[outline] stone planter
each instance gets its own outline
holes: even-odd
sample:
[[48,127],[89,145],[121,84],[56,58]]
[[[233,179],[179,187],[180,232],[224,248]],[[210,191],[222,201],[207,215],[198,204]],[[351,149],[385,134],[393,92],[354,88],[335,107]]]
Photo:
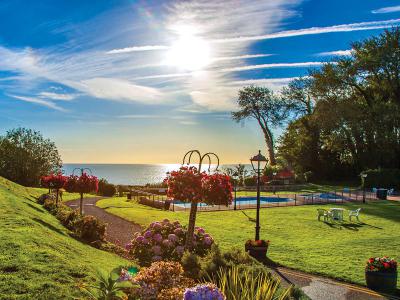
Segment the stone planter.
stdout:
[[367,287],[373,290],[380,291],[386,291],[388,292],[396,290],[397,282],[397,271],[393,272],[370,271],[365,271],[365,275]]
[[266,259],[267,249],[268,251],[268,246],[249,246],[245,245],[245,252],[246,250],[249,254],[251,256],[259,261],[263,261]]

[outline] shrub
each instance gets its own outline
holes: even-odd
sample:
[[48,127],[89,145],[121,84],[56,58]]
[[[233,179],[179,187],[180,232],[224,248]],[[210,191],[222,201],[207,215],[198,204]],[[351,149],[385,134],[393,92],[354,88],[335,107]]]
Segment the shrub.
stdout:
[[202,284],[186,290],[184,294],[184,300],[195,300],[199,299],[206,300],[224,300],[226,299],[223,293],[221,293],[217,287],[215,285],[211,284]]
[[44,201],[48,199],[55,202],[56,198],[55,195],[51,194],[49,194],[45,193],[47,194],[42,194],[37,200],[38,203],[43,205],[46,202]]
[[[185,249],[186,236],[187,230],[178,221],[172,222],[166,219],[161,222],[153,222],[144,230],[140,233],[136,233],[131,243],[127,245],[127,249],[133,256],[137,258],[142,265],[149,265],[152,261],[167,260],[180,261]],[[192,251],[198,255],[203,256],[208,253],[211,247],[214,242],[211,236],[205,232],[203,228],[196,227],[194,234]]]
[[112,184],[108,183],[106,179],[102,178],[104,179],[99,180],[98,185],[98,194],[104,196],[111,197],[115,195],[116,191],[116,187]]
[[57,217],[64,226],[71,230],[73,230],[77,228],[81,223],[82,219],[82,217],[77,210],[74,210],[64,205],[60,207],[59,208],[57,212]]
[[279,289],[280,283],[279,279],[272,278],[271,275],[263,272],[259,273],[248,269],[241,269],[236,266],[226,269],[221,268],[216,275],[208,277],[208,279],[219,287],[222,293],[226,295],[226,300],[248,299],[257,300],[273,300],[271,299],[288,300],[291,296],[291,288],[281,291]]
[[244,185],[247,186],[256,186],[257,184],[257,178],[252,176],[250,177],[246,177],[244,180]]
[[86,216],[85,216],[77,222],[77,232],[81,238],[89,242],[100,242],[104,241],[105,237],[106,225],[93,216],[88,215]]
[[[159,262],[154,262],[150,267],[142,268],[134,279],[134,282],[140,286],[139,288],[132,289],[130,295],[130,299],[135,299],[139,297],[141,299],[160,299],[157,295],[163,295],[164,299],[178,299],[182,299],[183,293],[183,289],[194,285],[194,281],[183,276],[183,270],[181,265],[177,262],[167,262],[161,261]],[[172,290],[176,292],[178,291],[182,291],[181,295],[172,294],[174,298],[164,298],[171,294]]]
[[365,179],[365,187],[370,188],[376,187],[377,188],[396,188],[398,191],[400,188],[400,169],[375,169],[371,170],[368,170],[362,173],[364,173],[368,175]]
[[45,209],[54,214],[57,210],[57,206],[55,201],[53,199],[49,198],[45,200],[43,206]]

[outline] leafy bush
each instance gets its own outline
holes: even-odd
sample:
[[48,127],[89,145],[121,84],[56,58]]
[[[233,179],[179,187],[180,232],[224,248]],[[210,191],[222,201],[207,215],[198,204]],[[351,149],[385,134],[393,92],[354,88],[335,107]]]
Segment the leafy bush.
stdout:
[[257,178],[253,176],[249,177],[246,177],[244,180],[244,185],[247,186],[256,186],[257,184]]
[[279,290],[280,282],[278,279],[273,278],[270,274],[263,272],[259,273],[248,269],[241,269],[235,265],[233,267],[226,269],[221,268],[216,275],[210,277],[207,279],[218,286],[223,294],[226,296],[226,300],[245,300],[249,299],[256,300],[289,300],[291,296],[291,288],[281,291]]
[[[153,222],[144,230],[140,233],[136,233],[131,243],[127,245],[127,249],[133,256],[137,258],[142,265],[148,265],[154,261],[167,260],[180,261],[185,249],[186,236],[187,230],[178,221],[170,222],[167,218],[161,222]],[[205,232],[203,228],[196,227],[194,232],[193,247],[192,251],[198,255],[203,256],[208,253],[211,247],[214,242],[211,236]]]
[[53,199],[49,198],[45,200],[43,206],[45,209],[54,214],[57,210],[57,206],[55,201]]
[[72,230],[76,229],[79,224],[81,224],[82,217],[77,210],[74,210],[64,205],[63,204],[60,208],[59,206],[56,216],[64,226],[71,230]]
[[[167,262],[163,261],[152,263],[150,267],[142,268],[134,279],[132,280],[140,286],[131,290],[129,297],[129,299],[162,299],[160,295],[163,295],[164,299],[182,299],[184,289],[195,285],[194,281],[184,276],[182,266],[177,262]],[[182,292],[182,294],[173,294],[171,289],[175,292]],[[167,298],[168,295],[173,296],[173,298]]]
[[373,169],[362,172],[368,176],[365,179],[365,187],[370,188],[396,188],[398,191],[400,188],[400,169]]
[[116,188],[115,185],[108,183],[106,179],[102,178],[104,179],[99,180],[98,185],[98,194],[103,196],[110,197],[114,196],[116,192]]
[[226,299],[224,295],[219,290],[215,285],[211,284],[201,284],[186,290],[184,294],[184,300],[195,300],[199,299],[206,300],[224,300]]
[[77,228],[76,228],[78,233],[81,238],[89,242],[100,242],[104,241],[105,237],[106,225],[93,216],[87,215],[77,222]]
[[38,197],[37,201],[38,203],[43,205],[46,202],[44,201],[48,199],[55,202],[56,198],[55,195],[51,194],[49,194],[45,193],[47,194],[42,194],[42,195]]

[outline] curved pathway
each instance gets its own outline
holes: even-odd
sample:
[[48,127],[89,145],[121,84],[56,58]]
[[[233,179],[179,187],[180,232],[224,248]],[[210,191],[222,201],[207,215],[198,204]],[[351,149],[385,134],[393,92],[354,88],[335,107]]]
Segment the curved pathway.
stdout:
[[[119,246],[123,247],[132,240],[132,237],[135,232],[141,232],[141,226],[114,215],[107,212],[103,209],[96,206],[96,202],[105,198],[103,197],[94,197],[92,198],[85,198],[83,201],[84,206],[83,209],[83,213],[87,215],[91,215],[96,217],[103,222],[108,224],[106,231],[106,240]],[[74,209],[79,208],[80,199],[64,202],[64,204]]]

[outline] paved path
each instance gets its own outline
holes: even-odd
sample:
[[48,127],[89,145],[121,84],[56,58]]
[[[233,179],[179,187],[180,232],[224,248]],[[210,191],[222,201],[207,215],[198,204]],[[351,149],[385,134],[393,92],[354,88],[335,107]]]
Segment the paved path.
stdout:
[[[117,216],[109,213],[102,209],[96,206],[96,201],[103,199],[102,197],[96,197],[92,198],[86,198],[83,200],[84,206],[83,210],[85,215],[92,215],[96,217],[102,221],[108,224],[106,231],[106,240],[113,243],[123,247],[132,240],[133,233],[141,231],[140,225],[131,222]],[[74,200],[65,202],[66,205],[74,209],[79,208],[79,200]]]
[[400,300],[400,297],[381,294],[364,287],[337,281],[323,277],[297,271],[281,267],[272,268],[274,274],[280,278],[283,285],[287,286],[293,284],[297,286],[309,297],[313,300],[374,300],[383,299]]

